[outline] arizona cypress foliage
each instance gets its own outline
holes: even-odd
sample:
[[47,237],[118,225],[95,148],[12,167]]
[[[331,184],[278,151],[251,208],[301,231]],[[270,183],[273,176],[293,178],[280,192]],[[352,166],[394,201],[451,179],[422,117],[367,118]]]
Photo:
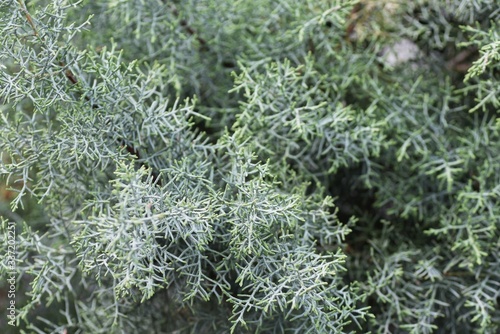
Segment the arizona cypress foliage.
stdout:
[[14,269],[16,276],[16,327],[9,326],[7,313],[0,320],[1,328],[30,333],[496,333],[500,327],[500,114],[500,5],[492,0],[456,1],[317,0],[201,1],[119,0],[115,1],[21,0],[0,2],[0,144],[3,191],[1,255],[7,254],[11,228],[15,224],[16,264],[3,260],[0,273],[2,287]]

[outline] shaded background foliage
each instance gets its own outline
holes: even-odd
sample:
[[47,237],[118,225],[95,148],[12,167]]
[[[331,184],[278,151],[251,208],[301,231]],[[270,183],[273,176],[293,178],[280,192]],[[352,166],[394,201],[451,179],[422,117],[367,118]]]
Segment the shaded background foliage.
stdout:
[[[495,0],[343,1],[143,1],[137,0],[93,1],[0,1],[2,47],[0,52],[2,113],[0,150],[7,203],[1,205],[4,232],[8,220],[17,222],[18,324],[26,332],[54,333],[199,332],[325,333],[339,332],[410,333],[495,333],[500,323],[499,290],[500,159],[499,120],[500,7]],[[2,264],[2,277],[9,273],[6,263]]]

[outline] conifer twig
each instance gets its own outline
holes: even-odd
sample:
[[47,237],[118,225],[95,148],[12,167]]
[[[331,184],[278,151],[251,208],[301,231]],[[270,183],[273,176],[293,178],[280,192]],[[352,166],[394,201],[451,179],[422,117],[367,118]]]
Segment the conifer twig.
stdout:
[[[18,2],[25,14],[27,20],[29,24],[32,28],[35,36],[38,36],[38,32],[34,24],[34,22],[23,1],[22,0],[18,0]],[[126,150],[132,155],[136,155],[136,159],[140,160],[141,156],[140,152],[134,147],[126,143],[124,139],[120,139],[120,146],[125,146]],[[73,85],[77,84],[79,80],[68,67],[64,72],[66,77]],[[152,171],[153,180],[156,184],[161,185],[161,182],[159,178],[159,173],[155,171]],[[148,169],[151,169],[143,161],[139,165],[144,166]],[[60,60],[59,65],[64,68],[66,64]],[[100,107],[94,103],[91,108],[96,109]],[[84,96],[87,101],[90,101],[90,98],[88,96]]]

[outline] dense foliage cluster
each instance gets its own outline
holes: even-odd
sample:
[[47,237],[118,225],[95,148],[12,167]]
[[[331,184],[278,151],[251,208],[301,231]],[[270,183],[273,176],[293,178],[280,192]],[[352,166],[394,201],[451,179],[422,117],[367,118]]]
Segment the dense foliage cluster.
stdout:
[[[32,333],[496,333],[500,328],[500,6],[497,0],[446,1],[332,0],[182,1],[144,0],[0,0],[0,174],[10,196],[10,206],[1,203],[3,240],[8,239],[8,226],[16,223],[17,330]],[[0,269],[1,287],[13,266],[4,261]],[[7,242],[0,243],[0,254],[7,253]],[[9,328],[3,315],[0,326]]]

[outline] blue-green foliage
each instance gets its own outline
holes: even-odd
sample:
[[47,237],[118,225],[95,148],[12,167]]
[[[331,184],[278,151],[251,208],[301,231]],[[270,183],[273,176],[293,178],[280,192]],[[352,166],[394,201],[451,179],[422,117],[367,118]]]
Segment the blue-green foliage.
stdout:
[[[2,205],[4,239],[8,220],[17,222],[18,317],[20,330],[29,333],[136,333],[141,332],[248,333],[495,333],[500,325],[500,242],[500,132],[499,111],[500,9],[494,0],[389,2],[382,0],[193,1],[127,0],[105,1],[32,0],[0,2],[1,176],[16,195],[9,209]],[[7,277],[10,268],[3,263],[0,277]]]

